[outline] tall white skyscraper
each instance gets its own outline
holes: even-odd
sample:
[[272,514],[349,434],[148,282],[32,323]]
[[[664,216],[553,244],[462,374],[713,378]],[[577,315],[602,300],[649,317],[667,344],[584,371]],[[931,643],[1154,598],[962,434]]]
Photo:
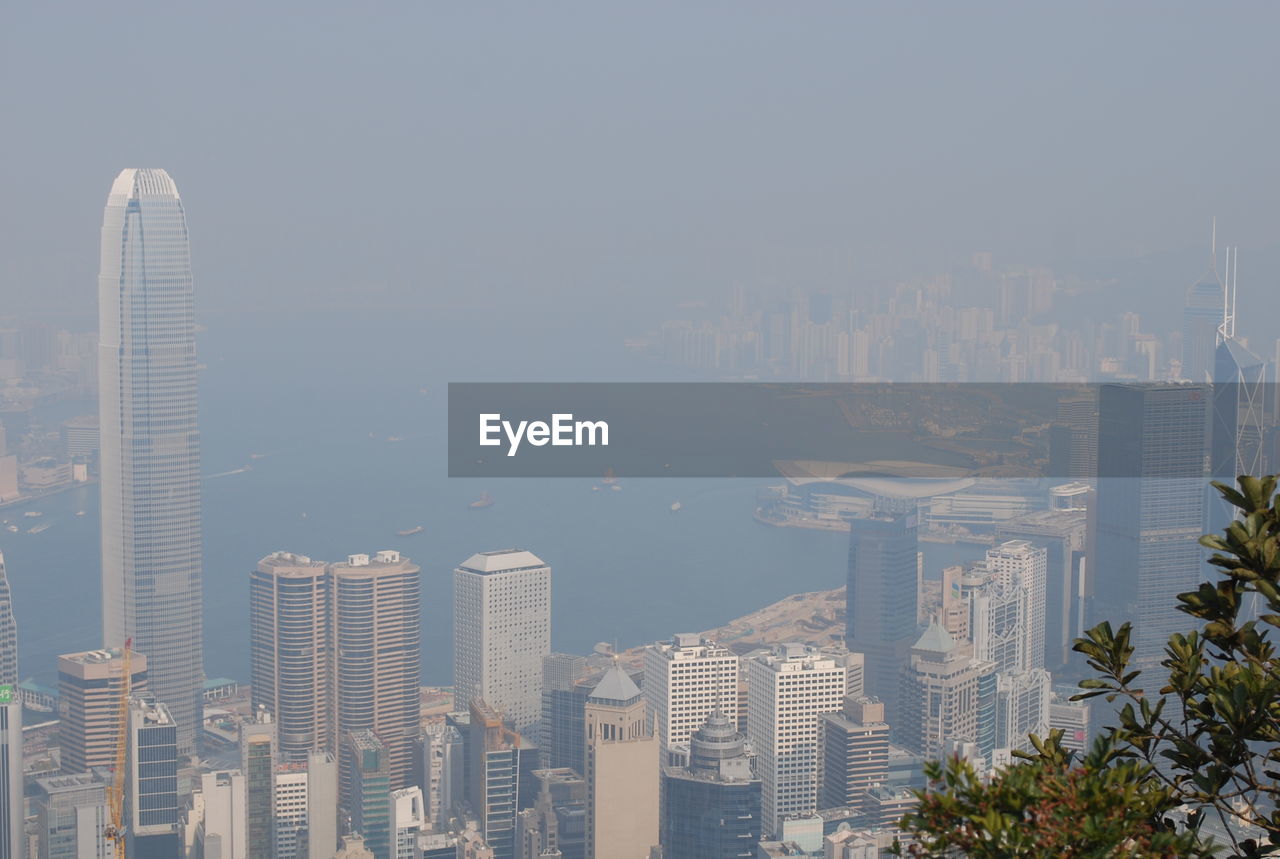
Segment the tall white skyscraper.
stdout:
[[737,690],[740,659],[733,652],[711,640],[692,633],[677,633],[671,640],[652,644],[645,647],[644,668],[644,694],[656,721],[656,733],[663,746],[688,743],[693,732],[702,727],[713,710],[717,709],[736,724],[738,713]]
[[23,751],[22,722],[22,706],[15,687],[4,683],[0,688],[0,859],[23,859],[25,853]]
[[771,652],[759,654],[747,662],[747,732],[757,756],[757,770],[762,782],[762,835],[771,836],[777,832],[783,818],[795,814],[808,814],[817,810],[819,779],[819,714],[840,712],[847,685],[847,668],[834,658],[797,642],[776,645]]
[[481,697],[520,732],[539,722],[541,714],[542,658],[550,653],[551,568],[531,552],[515,549],[476,553],[454,570],[454,680],[457,709],[465,711],[473,697]]
[[134,650],[148,657],[150,689],[167,707],[177,725],[179,754],[194,752],[195,730],[202,703],[201,508],[193,288],[185,214],[176,186],[164,169],[122,170],[110,189],[102,226],[99,286],[99,396],[104,644],[116,648],[132,636]]
[[[1022,627],[1024,639],[1022,663],[1016,670],[1040,669],[1045,667],[1045,612],[1047,565],[1047,551],[1042,547],[1037,547],[1027,540],[1009,540],[987,551],[986,564],[988,570],[1004,588],[1020,587],[1023,592],[1021,600]],[[1013,668],[1001,668],[1002,672]]]
[[0,552],[0,684],[16,685],[19,681],[18,675],[17,630],[12,608],[12,599],[5,566],[4,554]]

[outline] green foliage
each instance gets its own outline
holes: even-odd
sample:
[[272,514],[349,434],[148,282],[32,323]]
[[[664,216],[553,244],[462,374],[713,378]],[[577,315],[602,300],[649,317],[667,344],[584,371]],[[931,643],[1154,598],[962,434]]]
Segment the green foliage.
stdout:
[[[1156,695],[1141,687],[1141,672],[1132,668],[1131,626],[1103,623],[1074,644],[1097,675],[1082,681],[1080,699],[1101,697],[1116,706],[1118,726],[1107,729],[1080,761],[1062,749],[1057,731],[1045,741],[1032,737],[1035,750],[985,783],[967,763],[954,761],[929,766],[930,789],[920,792],[921,806],[901,823],[920,843],[907,852],[923,856],[1259,856],[1280,854],[1280,668],[1269,634],[1280,625],[1280,513],[1277,509],[1277,477],[1241,477],[1237,489],[1215,482],[1218,492],[1241,512],[1223,534],[1201,538],[1222,577],[1180,596],[1178,609],[1199,621],[1199,629],[1170,637],[1162,664],[1168,671],[1168,683]],[[1213,819],[1232,835],[1229,845],[1216,845],[1200,835],[1205,820]],[[1254,599],[1263,607],[1258,620],[1241,621],[1241,610]],[[1177,807],[1189,810],[1176,825],[1169,815]],[[1260,838],[1234,834],[1260,832]]]

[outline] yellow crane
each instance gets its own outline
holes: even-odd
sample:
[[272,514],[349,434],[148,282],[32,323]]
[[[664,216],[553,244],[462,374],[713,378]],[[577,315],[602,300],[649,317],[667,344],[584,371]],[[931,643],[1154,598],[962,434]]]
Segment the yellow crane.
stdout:
[[125,641],[122,651],[121,679],[117,707],[117,732],[112,782],[107,791],[109,821],[104,830],[104,836],[113,843],[113,859],[126,859],[124,804],[126,758],[128,735],[129,702],[131,690],[131,652],[132,638]]

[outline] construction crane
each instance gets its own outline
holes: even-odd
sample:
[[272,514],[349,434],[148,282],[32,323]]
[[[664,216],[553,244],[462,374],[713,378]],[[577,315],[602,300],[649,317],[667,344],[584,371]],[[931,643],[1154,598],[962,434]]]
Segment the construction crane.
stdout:
[[112,782],[107,791],[109,821],[104,830],[104,837],[113,843],[113,859],[126,859],[124,804],[126,758],[128,735],[129,702],[131,690],[131,655],[132,639],[128,638],[123,646],[121,676],[117,706],[117,732]]

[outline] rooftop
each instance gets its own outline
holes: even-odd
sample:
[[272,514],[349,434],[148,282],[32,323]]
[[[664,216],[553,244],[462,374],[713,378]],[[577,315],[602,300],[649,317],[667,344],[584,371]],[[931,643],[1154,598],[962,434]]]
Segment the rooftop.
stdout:
[[520,549],[505,549],[474,554],[458,566],[460,570],[485,574],[499,572],[507,572],[545,567],[545,562],[531,552]]

